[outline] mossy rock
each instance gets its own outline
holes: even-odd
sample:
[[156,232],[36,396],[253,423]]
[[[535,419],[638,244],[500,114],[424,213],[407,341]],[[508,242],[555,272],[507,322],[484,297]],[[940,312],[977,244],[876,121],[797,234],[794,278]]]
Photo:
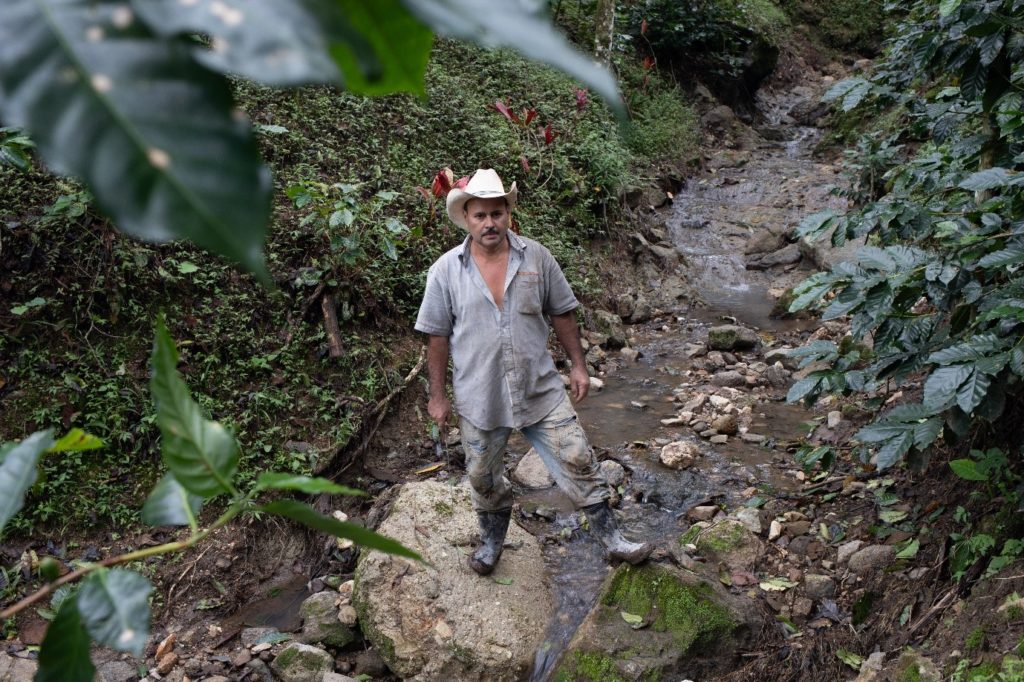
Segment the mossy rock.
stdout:
[[734,570],[751,570],[764,549],[761,540],[736,519],[726,518],[703,529],[698,533],[694,542],[699,553],[717,563],[723,564]]
[[904,651],[897,663],[893,678],[902,682],[938,682],[944,678],[934,662],[911,649]]
[[677,568],[655,564],[635,567],[622,564],[606,581],[597,603],[580,627],[558,664],[553,678],[558,682],[674,679],[677,674],[704,677],[713,671],[727,669],[738,642],[752,631],[759,617],[756,606],[730,594],[713,581]]
[[741,350],[749,350],[757,348],[761,343],[760,338],[755,331],[738,325],[720,325],[709,329],[707,345],[709,349],[726,351]]

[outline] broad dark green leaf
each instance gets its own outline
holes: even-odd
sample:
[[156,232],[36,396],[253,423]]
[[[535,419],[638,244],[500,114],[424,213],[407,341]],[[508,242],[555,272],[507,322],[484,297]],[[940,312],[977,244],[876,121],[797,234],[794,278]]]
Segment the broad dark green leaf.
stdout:
[[909,431],[900,436],[886,442],[877,452],[875,461],[878,470],[883,470],[898,462],[909,450],[913,443],[912,433]]
[[872,246],[865,246],[857,250],[856,255],[858,264],[864,267],[889,272],[895,270],[896,266],[896,261],[886,250]]
[[37,464],[43,455],[54,443],[52,430],[38,431],[20,442],[0,445],[0,531],[23,506],[25,495],[38,478]]
[[0,118],[29,130],[47,164],[58,172],[77,175],[90,187],[100,208],[129,234],[152,242],[188,238],[200,246],[230,257],[269,283],[262,250],[270,206],[270,174],[260,160],[248,121],[234,108],[227,80],[199,66],[192,58],[189,43],[155,39],[124,2],[108,0],[6,0],[0,27]]
[[854,436],[855,440],[865,443],[881,443],[901,436],[914,431],[914,425],[903,423],[879,423],[875,422],[860,429]]
[[140,658],[149,633],[150,611],[148,597],[153,588],[149,580],[138,573],[121,569],[101,569],[92,573],[83,582],[76,597],[79,612],[86,630],[99,643]]
[[963,189],[972,191],[985,190],[1006,186],[1014,179],[1015,174],[1005,168],[997,167],[993,167],[973,173],[969,176],[960,182],[958,186]]
[[337,537],[351,539],[360,546],[406,557],[417,560],[422,560],[419,555],[396,541],[354,524],[342,521],[320,514],[307,505],[295,500],[280,500],[261,506],[262,511],[294,520],[306,526]]
[[154,488],[143,505],[141,516],[142,522],[152,526],[181,525],[192,525],[203,503],[203,498],[188,492],[174,477],[173,474],[167,473]]
[[151,363],[152,367],[151,389],[156,406],[156,420],[162,435],[162,458],[168,469],[185,489],[204,498],[233,491],[232,480],[237,470],[239,451],[236,439],[219,423],[205,418],[200,407],[192,398],[188,388],[177,372],[178,353],[162,319],[157,326]]
[[82,623],[75,596],[71,596],[62,601],[54,619],[47,628],[39,653],[39,667],[35,677],[35,682],[93,682],[95,670],[90,657],[90,637]]
[[824,210],[807,216],[801,220],[797,227],[796,232],[797,236],[806,237],[808,240],[813,241],[830,228],[835,223],[836,213],[831,210]]
[[794,383],[790,388],[787,394],[787,402],[793,403],[810,396],[814,396],[816,391],[820,388],[821,378],[817,376],[809,376]]
[[1009,364],[1012,371],[1019,376],[1024,377],[1024,348],[1019,346],[1014,347],[1010,353]]
[[933,371],[926,381],[924,388],[923,404],[930,409],[941,411],[951,406],[956,402],[957,392],[959,388],[974,371],[970,365],[958,364],[940,367]]
[[853,77],[839,81],[830,87],[828,91],[821,98],[823,102],[830,102],[844,97],[852,90],[867,82],[864,78],[858,77]]
[[199,33],[209,38],[209,47],[196,47],[193,53],[201,63],[218,72],[242,76],[265,84],[278,86],[317,83],[341,83],[341,73],[329,54],[328,21],[344,21],[344,16],[335,11],[331,17],[329,0],[293,0],[287,3],[276,0],[220,0],[216,2],[182,2],[178,0],[132,0],[132,7],[156,34],[167,37]]
[[268,472],[262,474],[258,477],[256,485],[257,489],[272,489],[295,490],[310,494],[318,494],[325,493],[355,496],[366,496],[365,492],[335,483],[327,479],[284,473]]
[[981,353],[968,342],[963,342],[935,352],[928,356],[927,362],[943,365],[973,361],[981,357]]
[[597,65],[594,60],[578,52],[553,26],[547,14],[545,3],[499,2],[491,0],[403,0],[403,4],[418,18],[438,33],[476,43],[486,47],[508,47],[531,59],[547,63],[594,89],[618,114],[624,115],[625,111],[615,79],[607,70]]
[[942,419],[938,417],[933,417],[923,422],[919,423],[914,426],[914,446],[920,450],[924,449],[931,445],[938,437],[941,434],[943,423]]
[[1018,246],[1011,246],[1004,249],[992,252],[979,259],[977,265],[984,268],[1005,267],[1024,262],[1024,247]]
[[998,55],[1004,44],[1005,40],[1002,30],[986,36],[978,42],[978,46],[980,63],[985,66],[991,65]]
[[984,399],[991,383],[991,377],[975,369],[958,390],[956,396],[956,403],[966,414],[971,414],[974,410]]
[[978,470],[976,461],[969,459],[957,459],[949,462],[950,467],[958,477],[966,480],[975,481],[988,481],[988,476]]

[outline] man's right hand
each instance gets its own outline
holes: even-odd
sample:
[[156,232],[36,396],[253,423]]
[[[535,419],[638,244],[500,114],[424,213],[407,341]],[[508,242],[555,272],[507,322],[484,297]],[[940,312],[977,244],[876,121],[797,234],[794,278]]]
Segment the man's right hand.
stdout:
[[446,425],[451,414],[451,404],[447,397],[441,396],[439,397],[431,397],[428,401],[428,413],[438,426],[439,430],[443,430]]

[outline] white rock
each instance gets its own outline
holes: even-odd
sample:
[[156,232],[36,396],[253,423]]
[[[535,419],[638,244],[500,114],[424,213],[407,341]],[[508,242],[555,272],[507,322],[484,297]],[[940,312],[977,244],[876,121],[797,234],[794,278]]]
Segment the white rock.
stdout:
[[683,469],[692,466],[696,458],[700,456],[700,451],[699,447],[696,443],[689,441],[678,441],[667,444],[663,447],[660,453],[660,460],[664,465],[674,469]]
[[589,377],[590,389],[595,392],[600,392],[604,387],[604,381],[596,377]]
[[723,410],[727,407],[730,407],[732,404],[729,399],[719,395],[711,395],[708,399],[710,402],[716,409]]
[[742,525],[755,534],[759,534],[763,531],[760,519],[760,514],[758,510],[753,508],[746,507],[740,509],[735,512],[735,517]]
[[783,526],[781,522],[776,519],[771,522],[769,530],[768,539],[769,541],[773,541],[782,535],[783,530]]
[[833,429],[839,425],[842,421],[842,413],[839,411],[830,411],[827,416],[827,428]]
[[555,482],[536,450],[532,447],[519,461],[512,473],[513,480],[528,488],[547,488],[553,486]]

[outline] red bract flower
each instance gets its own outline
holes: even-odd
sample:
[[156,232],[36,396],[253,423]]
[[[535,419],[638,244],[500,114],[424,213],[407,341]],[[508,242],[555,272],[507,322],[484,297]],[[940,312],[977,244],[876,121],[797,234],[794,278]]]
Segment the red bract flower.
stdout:
[[524,125],[529,125],[536,116],[537,112],[535,108],[531,108],[524,111]]
[[519,160],[522,168],[525,173],[530,173],[530,165],[528,160],[525,155],[521,155]]
[[414,189],[429,203],[431,200],[431,192],[425,187],[418,186]]
[[648,55],[643,61],[643,68],[646,70],[650,70],[654,66],[655,62],[654,58]]
[[648,23],[646,19],[642,19],[641,25],[640,29],[641,35],[645,35],[647,31],[648,27]]
[[453,173],[450,168],[445,167],[437,172],[432,183],[432,192],[435,197],[442,197],[447,195],[452,188]]
[[576,106],[577,112],[581,112],[587,104],[588,100],[588,91],[585,89],[576,88],[575,91],[576,102]]
[[470,179],[469,176],[463,176],[453,183],[452,189],[462,189],[467,186]]
[[554,142],[556,135],[552,128],[552,125],[549,123],[543,130],[544,137],[546,145],[550,145]]
[[519,124],[520,120],[517,114],[513,111],[501,100],[496,100],[492,106],[497,111],[505,117],[508,121]]

